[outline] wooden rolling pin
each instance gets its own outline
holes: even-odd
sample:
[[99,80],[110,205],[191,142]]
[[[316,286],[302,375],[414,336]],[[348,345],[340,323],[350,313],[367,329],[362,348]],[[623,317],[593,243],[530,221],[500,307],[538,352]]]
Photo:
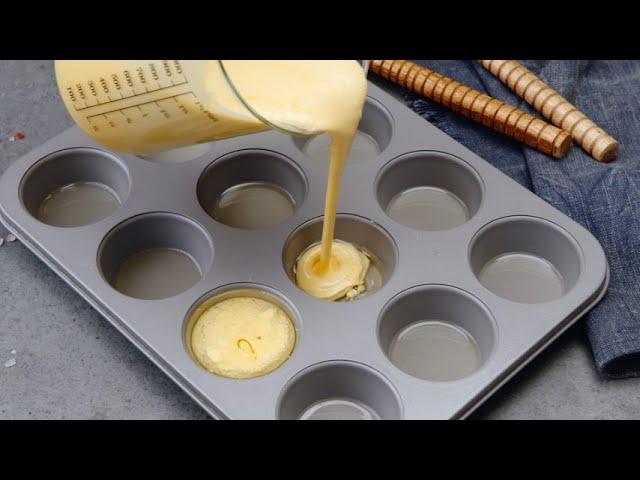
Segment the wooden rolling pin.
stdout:
[[478,60],[482,65],[537,111],[552,122],[556,126],[565,130],[571,134],[573,138],[587,153],[600,162],[609,162],[616,157],[618,149],[618,142],[604,131],[557,92],[542,81],[538,77],[515,60]]
[[459,113],[542,152],[561,159],[571,146],[571,137],[569,133],[514,107],[467,86],[407,60],[370,60],[370,70],[386,79],[405,87]]

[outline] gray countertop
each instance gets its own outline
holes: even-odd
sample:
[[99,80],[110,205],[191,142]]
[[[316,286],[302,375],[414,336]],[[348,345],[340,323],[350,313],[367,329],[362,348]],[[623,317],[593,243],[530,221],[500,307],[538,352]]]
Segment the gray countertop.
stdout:
[[[208,415],[58,277],[17,241],[0,246],[0,419],[206,419]],[[584,329],[584,321],[580,321],[473,414],[473,418],[510,419],[607,419],[640,418],[640,379],[607,380],[599,376],[595,369]],[[16,159],[72,125],[58,94],[51,61],[0,61],[0,175]],[[15,130],[22,130],[27,137],[22,140],[8,141]],[[5,362],[15,357],[16,365],[5,368]],[[5,236],[9,233],[0,224],[0,235]]]

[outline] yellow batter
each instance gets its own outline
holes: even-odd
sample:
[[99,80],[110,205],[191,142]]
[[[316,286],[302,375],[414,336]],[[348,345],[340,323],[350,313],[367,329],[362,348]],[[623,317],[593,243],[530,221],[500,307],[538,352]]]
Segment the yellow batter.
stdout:
[[314,297],[325,300],[338,300],[344,298],[351,299],[365,291],[365,276],[369,268],[370,259],[352,244],[335,239],[332,244],[330,262],[328,268],[324,269],[321,265],[321,244],[314,245],[307,249],[299,258],[296,265],[296,282],[299,287]]
[[252,297],[236,297],[220,301],[209,308],[196,320],[191,333],[191,347],[193,354],[200,364],[211,372],[221,376],[240,379],[257,377],[271,372],[289,358],[295,343],[295,329],[289,317],[283,309],[268,301]]

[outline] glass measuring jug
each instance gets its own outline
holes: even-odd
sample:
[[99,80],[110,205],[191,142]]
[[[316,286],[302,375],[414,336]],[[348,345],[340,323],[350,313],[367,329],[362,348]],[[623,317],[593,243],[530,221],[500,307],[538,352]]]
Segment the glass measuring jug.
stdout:
[[[77,125],[98,143],[115,150],[137,154],[147,154],[257,132],[271,128],[291,135],[312,135],[320,132],[305,131],[271,121],[255,109],[234,82],[223,60],[67,60],[55,62],[58,86],[65,105]],[[366,73],[367,61],[359,61]]]

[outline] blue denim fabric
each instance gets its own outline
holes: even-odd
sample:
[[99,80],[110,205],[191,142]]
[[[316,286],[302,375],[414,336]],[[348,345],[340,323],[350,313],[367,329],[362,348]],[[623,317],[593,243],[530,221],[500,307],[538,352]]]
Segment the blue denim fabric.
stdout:
[[[617,160],[604,165],[594,160],[575,144],[565,158],[558,161],[408,92],[404,94],[408,104],[412,109],[518,182],[584,226],[596,236],[605,250],[611,269],[610,287],[605,297],[587,316],[587,330],[597,367],[602,374],[612,378],[640,376],[640,61],[557,61],[521,61],[525,65],[621,143]],[[416,60],[421,64],[540,117],[496,78],[474,61]]]

